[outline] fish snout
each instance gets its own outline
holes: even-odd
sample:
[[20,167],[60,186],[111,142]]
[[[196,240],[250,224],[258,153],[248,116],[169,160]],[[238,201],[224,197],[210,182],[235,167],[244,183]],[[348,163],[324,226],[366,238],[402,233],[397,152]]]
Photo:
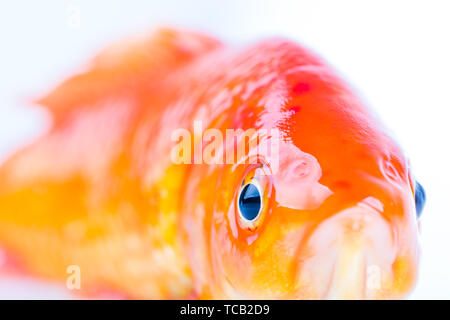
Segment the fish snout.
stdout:
[[[343,210],[331,216],[319,223],[301,245],[297,273],[298,293],[327,299],[370,299],[398,297],[396,286],[396,277],[399,276],[396,266],[399,262],[398,231],[396,225],[388,221],[382,214],[382,204],[376,198],[367,198],[354,206]],[[405,274],[404,266],[401,271]]]

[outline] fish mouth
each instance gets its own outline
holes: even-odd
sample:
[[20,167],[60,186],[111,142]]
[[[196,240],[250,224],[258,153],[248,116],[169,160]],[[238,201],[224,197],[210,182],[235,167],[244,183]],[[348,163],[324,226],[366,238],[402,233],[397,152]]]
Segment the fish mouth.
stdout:
[[297,279],[299,296],[305,295],[323,299],[371,299],[384,298],[393,281],[394,274],[392,266],[397,256],[396,235],[395,230],[382,215],[383,208],[381,202],[373,198],[367,198],[354,206],[341,211],[326,219],[318,225],[302,247],[299,256],[303,258],[298,264]]

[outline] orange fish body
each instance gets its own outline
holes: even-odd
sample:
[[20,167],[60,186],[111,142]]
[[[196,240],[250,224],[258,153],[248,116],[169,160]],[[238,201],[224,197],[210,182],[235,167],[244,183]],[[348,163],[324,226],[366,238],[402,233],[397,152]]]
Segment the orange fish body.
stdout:
[[[415,183],[404,154],[354,93],[323,61],[307,50],[287,40],[273,39],[242,49],[230,48],[209,37],[193,33],[164,29],[145,39],[109,48],[95,58],[87,71],[71,78],[38,102],[50,110],[53,120],[51,129],[4,163],[0,170],[0,245],[31,275],[66,281],[70,265],[80,267],[82,292],[93,295],[105,288],[131,298],[276,298],[299,299],[332,298],[400,298],[411,290],[417,277],[418,253],[418,226],[415,204]],[[190,132],[189,148],[179,153],[182,136],[175,132]],[[238,147],[248,142],[250,146],[242,153],[237,152]],[[231,142],[225,138],[230,131],[235,134]],[[260,148],[264,142],[270,142],[271,148]],[[254,129],[266,133],[256,138]],[[174,157],[181,154],[184,161],[174,161]],[[211,155],[214,161],[206,161],[205,154]]]

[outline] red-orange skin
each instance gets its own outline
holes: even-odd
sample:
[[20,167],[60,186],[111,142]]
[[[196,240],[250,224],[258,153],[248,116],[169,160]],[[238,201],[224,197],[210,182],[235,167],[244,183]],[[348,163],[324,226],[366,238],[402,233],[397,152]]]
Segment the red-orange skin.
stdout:
[[[418,260],[417,227],[413,191],[408,163],[402,151],[349,87],[317,56],[295,43],[280,39],[270,39],[245,48],[229,48],[210,38],[197,34],[162,29],[148,39],[111,48],[96,57],[89,70],[66,81],[38,102],[50,110],[54,120],[49,131],[5,162],[0,171],[0,244],[19,261],[25,270],[34,275],[65,280],[67,265],[79,265],[82,271],[82,293],[93,294],[105,288],[133,298],[325,298],[330,279],[319,274],[316,278],[306,277],[301,267],[321,252],[315,252],[314,233],[323,221],[369,197],[377,199],[382,205],[381,215],[392,232],[391,246],[385,250],[394,253],[393,258],[387,262],[390,275],[380,290],[369,297],[350,287],[342,298],[399,298],[408,293],[415,283]],[[271,189],[264,218],[254,231],[239,228],[235,202],[241,181],[251,169],[248,165],[174,164],[171,160],[171,133],[178,128],[192,129],[194,120],[202,120],[204,128],[230,129],[277,128],[281,131],[280,168],[269,178]],[[290,155],[299,153],[301,167],[293,170]],[[356,238],[363,238],[364,229]]]

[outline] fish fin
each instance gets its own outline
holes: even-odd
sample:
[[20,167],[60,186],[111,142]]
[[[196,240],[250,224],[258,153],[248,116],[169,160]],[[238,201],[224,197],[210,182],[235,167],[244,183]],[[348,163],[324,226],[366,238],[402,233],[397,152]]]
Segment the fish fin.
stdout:
[[[40,274],[35,274],[26,268],[20,258],[13,255],[0,246],[0,287],[5,290],[0,290],[0,299],[81,299],[91,298],[96,299],[123,299],[132,298],[118,291],[111,287],[99,286],[89,286],[77,288],[70,288],[62,281],[55,281],[55,279],[50,277],[45,277]],[[71,274],[66,272],[66,279],[70,278]],[[13,288],[12,292],[7,290],[8,287]]]
[[91,60],[86,71],[69,78],[49,93],[35,102],[47,108],[56,120],[73,109],[92,104],[103,97],[119,92],[132,94],[144,86],[150,86],[172,71],[187,64],[196,58],[221,46],[220,42],[210,37],[198,33],[167,28],[161,28],[149,34],[133,39],[122,41],[108,47]]
[[[160,193],[143,190],[140,175],[132,169],[133,163],[130,150],[132,135],[129,128],[135,126],[135,117],[128,115],[134,108],[133,104],[121,103],[100,103],[98,108],[81,110],[74,112],[42,136],[7,159],[0,167],[0,244],[20,262],[21,269],[33,277],[58,281],[66,281],[68,267],[79,266],[83,276],[83,295],[103,295],[118,292],[135,297],[184,297],[190,290],[189,278],[185,275],[187,269],[178,248],[174,246],[174,210],[166,211],[172,214],[156,214],[162,204],[152,196]],[[171,186],[176,179],[173,175],[165,173]],[[168,267],[163,269],[159,267],[163,261]],[[172,279],[168,281],[155,281],[155,279]],[[168,240],[172,242],[161,247]],[[180,279],[178,286],[173,284]]]
[[[0,167],[0,244],[20,260],[25,271],[45,279],[66,280],[68,266],[80,266],[86,288],[103,286],[114,291],[129,293],[141,297],[182,297],[191,289],[184,262],[175,247],[167,246],[154,250],[167,235],[155,226],[150,233],[148,227],[154,216],[146,214],[157,210],[142,190],[140,176],[133,174],[131,152],[133,133],[142,108],[148,100],[158,109],[156,101],[168,95],[160,89],[169,86],[158,83],[172,72],[186,65],[220,45],[217,41],[191,32],[163,29],[139,41],[121,43],[106,50],[93,59],[88,70],[69,79],[38,101],[53,114],[53,126],[46,133],[7,159]],[[169,267],[161,271],[161,261],[167,261]],[[158,278],[171,279],[170,283],[153,280]],[[133,263],[127,258],[133,249]],[[179,278],[181,285],[172,285]],[[166,225],[171,226],[173,220],[168,220]]]

